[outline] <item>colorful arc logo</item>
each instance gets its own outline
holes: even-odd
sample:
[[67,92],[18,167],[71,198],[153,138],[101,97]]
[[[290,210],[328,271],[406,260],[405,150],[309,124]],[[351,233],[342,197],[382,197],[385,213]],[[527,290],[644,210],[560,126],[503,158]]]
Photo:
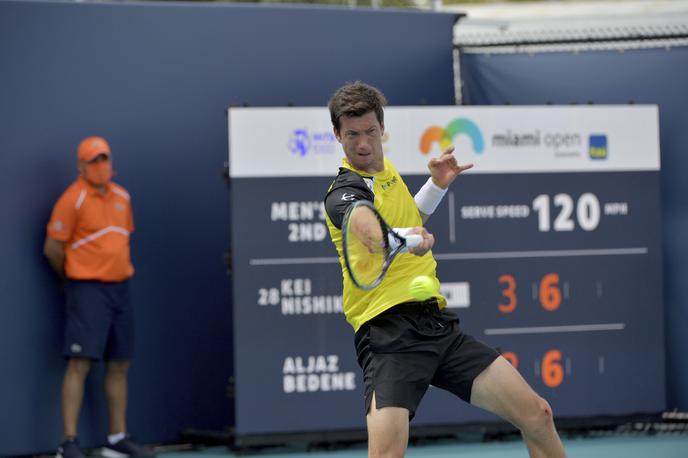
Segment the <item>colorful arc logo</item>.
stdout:
[[431,151],[433,143],[438,142],[442,150],[450,146],[455,136],[462,134],[466,134],[471,140],[474,150],[477,154],[481,154],[484,149],[484,142],[482,134],[477,125],[469,119],[465,118],[457,118],[450,122],[445,129],[437,126],[433,126],[425,130],[421,138],[420,145],[420,150],[423,154],[427,154]]

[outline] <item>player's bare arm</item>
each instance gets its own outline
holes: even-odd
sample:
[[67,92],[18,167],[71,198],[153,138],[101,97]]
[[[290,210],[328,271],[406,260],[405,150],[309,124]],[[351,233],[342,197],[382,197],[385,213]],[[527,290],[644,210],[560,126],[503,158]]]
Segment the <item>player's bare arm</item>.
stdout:
[[65,256],[65,243],[51,238],[52,237],[46,237],[43,251],[51,266],[59,277],[61,279],[65,278],[64,266]]

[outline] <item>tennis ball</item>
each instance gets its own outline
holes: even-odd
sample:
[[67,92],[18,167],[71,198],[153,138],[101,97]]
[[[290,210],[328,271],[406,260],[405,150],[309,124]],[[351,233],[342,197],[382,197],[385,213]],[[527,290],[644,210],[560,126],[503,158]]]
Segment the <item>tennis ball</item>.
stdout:
[[410,283],[409,288],[410,293],[416,300],[425,300],[435,295],[436,290],[435,283],[432,278],[428,276],[423,275],[415,277]]

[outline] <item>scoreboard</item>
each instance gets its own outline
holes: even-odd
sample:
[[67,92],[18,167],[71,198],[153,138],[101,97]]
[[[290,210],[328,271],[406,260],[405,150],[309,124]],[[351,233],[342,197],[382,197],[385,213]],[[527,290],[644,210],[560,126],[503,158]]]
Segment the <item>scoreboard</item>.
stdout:
[[[658,113],[656,106],[539,107],[389,107],[385,112],[384,150],[414,194],[428,178],[427,162],[449,144],[455,144],[458,162],[476,164],[456,180],[426,226],[435,236],[434,252],[443,295],[460,316],[464,331],[497,348],[551,405],[557,418],[656,412],[665,408],[665,381],[660,224]],[[344,157],[324,108],[231,108],[228,113],[233,269],[233,292],[237,435],[330,431],[364,428],[363,380],[355,359],[352,330],[342,313],[342,272],[326,228],[323,198]],[[432,386],[419,408],[412,425],[455,424],[496,419]]]

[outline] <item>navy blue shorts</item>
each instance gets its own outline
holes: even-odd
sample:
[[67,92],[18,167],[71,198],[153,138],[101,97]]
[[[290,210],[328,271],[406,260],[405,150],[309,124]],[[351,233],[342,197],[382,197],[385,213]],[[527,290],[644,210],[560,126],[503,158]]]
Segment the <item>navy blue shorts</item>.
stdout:
[[66,288],[66,327],[63,353],[67,358],[78,357],[96,360],[129,360],[133,356],[134,338],[133,312],[131,304],[128,282],[112,283],[70,280]]

